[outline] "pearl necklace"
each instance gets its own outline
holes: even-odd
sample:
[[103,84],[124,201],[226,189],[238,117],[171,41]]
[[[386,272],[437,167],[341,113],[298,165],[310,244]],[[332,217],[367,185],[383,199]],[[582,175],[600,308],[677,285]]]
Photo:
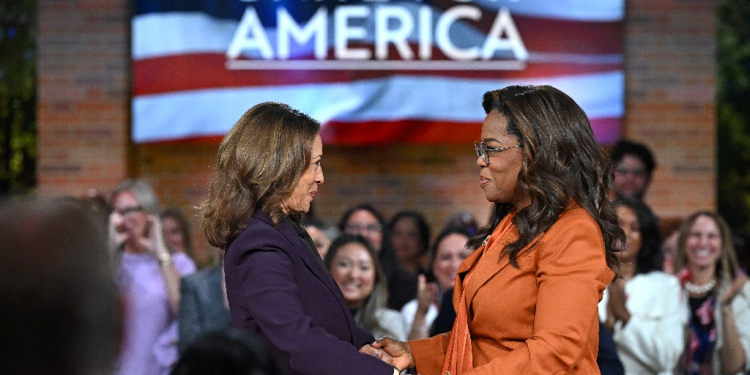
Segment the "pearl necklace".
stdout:
[[685,289],[689,292],[693,294],[704,294],[712,289],[713,289],[716,284],[716,279],[714,278],[706,284],[701,286],[696,286],[694,285],[688,281],[685,285]]

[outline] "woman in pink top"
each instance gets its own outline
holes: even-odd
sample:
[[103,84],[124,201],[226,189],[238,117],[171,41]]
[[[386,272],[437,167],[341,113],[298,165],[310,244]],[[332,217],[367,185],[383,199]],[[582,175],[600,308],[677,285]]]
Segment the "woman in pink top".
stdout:
[[110,216],[110,238],[120,260],[117,273],[119,289],[125,305],[124,315],[123,338],[117,368],[117,374],[130,375],[167,374],[177,359],[177,325],[176,316],[180,298],[180,278],[195,271],[195,265],[183,251],[171,255],[164,241],[159,215],[158,201],[152,188],[143,180],[127,180],[114,190],[111,202],[113,211]]

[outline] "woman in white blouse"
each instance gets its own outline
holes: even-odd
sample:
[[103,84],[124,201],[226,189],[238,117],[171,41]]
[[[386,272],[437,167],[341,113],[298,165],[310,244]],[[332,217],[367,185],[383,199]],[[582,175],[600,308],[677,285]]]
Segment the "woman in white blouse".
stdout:
[[713,212],[701,211],[695,213],[685,220],[680,228],[675,263],[684,292],[683,301],[690,316],[687,326],[688,337],[685,343],[685,351],[680,361],[679,374],[744,374],[750,371],[750,284],[745,273],[740,269],[735,252],[729,227],[719,215]]
[[606,288],[603,299],[599,305],[600,317],[606,327],[612,330],[613,338],[626,374],[672,374],[676,366],[683,349],[683,322],[680,298],[680,288],[677,278],[661,271],[662,263],[657,226],[641,226],[643,215],[639,211],[636,204],[626,200],[616,202],[619,224],[626,234],[625,248],[618,255],[620,263],[620,276]]

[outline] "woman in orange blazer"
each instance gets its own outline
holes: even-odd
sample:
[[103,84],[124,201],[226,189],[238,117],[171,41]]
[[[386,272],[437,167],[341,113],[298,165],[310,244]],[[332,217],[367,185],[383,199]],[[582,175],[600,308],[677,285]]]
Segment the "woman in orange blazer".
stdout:
[[482,229],[468,244],[479,248],[461,264],[455,283],[454,301],[457,317],[451,333],[406,343],[386,338],[373,344],[394,357],[394,365],[399,368],[414,367],[422,375],[529,374],[600,374],[596,361],[598,346],[598,323],[597,305],[607,284],[613,280],[616,263],[614,253],[622,244],[623,238],[614,209],[608,198],[612,179],[610,161],[596,142],[588,120],[579,106],[566,94],[550,86],[512,86],[485,93],[482,103],[487,115],[482,128],[482,142],[475,144],[480,186],[495,209],[490,225]]

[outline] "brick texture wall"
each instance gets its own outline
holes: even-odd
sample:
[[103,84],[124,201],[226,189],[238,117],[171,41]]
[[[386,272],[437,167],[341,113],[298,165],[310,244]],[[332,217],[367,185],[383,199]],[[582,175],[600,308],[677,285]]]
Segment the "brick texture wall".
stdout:
[[[107,192],[125,177],[142,177],[154,185],[164,206],[176,206],[188,212],[194,225],[193,237],[199,264],[207,261],[209,247],[200,233],[195,207],[205,197],[218,143],[129,145],[129,12],[127,0],[39,0],[39,189],[42,193],[79,195],[91,187]],[[648,144],[654,151],[659,165],[646,198],[659,216],[677,219],[697,209],[715,207],[716,162],[715,151],[715,2],[706,0],[627,0],[625,35],[626,97],[625,136]],[[326,180],[314,205],[316,215],[334,224],[346,208],[360,202],[372,202],[387,217],[404,208],[418,209],[424,213],[436,232],[456,210],[470,211],[483,224],[490,211],[478,185],[473,146],[392,146],[384,147],[325,147],[324,167]]]
[[38,190],[46,194],[79,194],[91,187],[105,191],[118,183],[127,175],[129,138],[129,18],[127,0],[48,1],[40,0],[38,4],[38,39],[37,43],[38,67]]
[[627,18],[625,35],[626,93],[627,97],[624,136],[648,144],[655,154],[658,166],[654,173],[652,185],[645,199],[661,217],[680,217],[702,208],[714,209],[716,205],[716,124],[715,115],[716,72],[716,5],[714,1],[684,0],[640,0],[627,2]]

